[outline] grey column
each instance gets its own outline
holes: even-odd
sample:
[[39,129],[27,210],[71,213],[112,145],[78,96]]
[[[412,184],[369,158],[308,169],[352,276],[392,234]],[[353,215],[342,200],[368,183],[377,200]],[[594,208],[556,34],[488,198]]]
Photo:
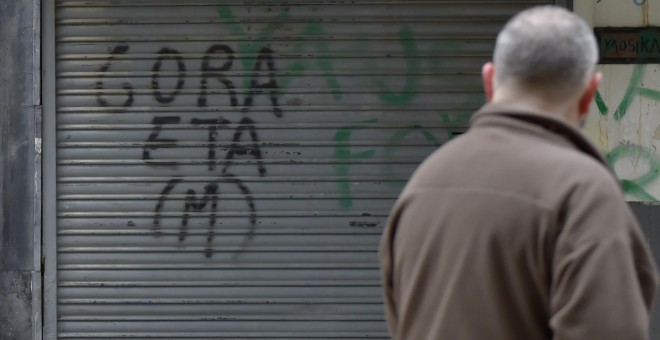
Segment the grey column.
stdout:
[[[654,205],[649,205],[638,203],[630,203],[630,206],[635,214],[648,240],[657,264],[660,264],[660,206]],[[660,339],[660,294],[657,294],[653,313],[651,319],[651,339]]]
[[40,166],[41,130],[40,123],[41,110],[40,101],[40,25],[39,0],[2,0],[0,4],[0,231],[0,339],[40,339],[41,329],[40,307],[41,303],[40,242],[40,185],[41,181]]

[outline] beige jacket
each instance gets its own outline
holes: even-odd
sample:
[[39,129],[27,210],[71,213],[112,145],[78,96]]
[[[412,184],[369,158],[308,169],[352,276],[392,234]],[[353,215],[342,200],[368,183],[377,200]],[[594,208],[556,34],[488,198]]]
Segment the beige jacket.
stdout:
[[575,129],[559,120],[520,106],[489,104],[476,114],[469,131],[436,151],[417,169],[395,205],[382,239],[380,253],[388,323],[395,340],[641,340],[649,338],[649,312],[658,282],[658,275],[643,234],[622,196],[618,183],[597,150]]

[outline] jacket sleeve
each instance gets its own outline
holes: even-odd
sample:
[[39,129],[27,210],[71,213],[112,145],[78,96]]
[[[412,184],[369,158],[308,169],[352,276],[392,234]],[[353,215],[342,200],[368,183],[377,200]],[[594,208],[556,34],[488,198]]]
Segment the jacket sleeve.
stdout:
[[556,240],[552,271],[550,325],[554,334],[554,340],[580,340],[585,339],[614,340],[649,340],[649,314],[658,283],[658,275],[647,244],[635,219],[614,183],[601,183],[576,190],[567,201],[562,220],[562,228]]
[[389,331],[392,336],[396,336],[398,329],[398,320],[396,310],[394,291],[394,265],[393,254],[394,239],[399,221],[403,208],[403,203],[399,201],[392,210],[386,227],[383,232],[380,243],[379,252],[381,282],[383,290],[386,317]]

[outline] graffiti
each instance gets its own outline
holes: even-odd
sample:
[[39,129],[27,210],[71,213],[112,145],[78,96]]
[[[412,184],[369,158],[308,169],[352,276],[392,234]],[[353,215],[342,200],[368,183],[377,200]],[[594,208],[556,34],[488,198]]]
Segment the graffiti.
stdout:
[[[207,50],[202,63],[202,78],[200,86],[200,95],[198,99],[198,106],[202,107],[207,106],[207,91],[209,78],[215,78],[220,81],[229,92],[231,106],[238,107],[238,101],[235,86],[231,80],[227,79],[223,72],[230,70],[232,68],[234,57],[234,53],[232,49],[225,45],[214,45]],[[249,90],[244,99],[242,111],[247,112],[249,107],[252,106],[254,96],[262,93],[264,89],[268,89],[273,110],[273,114],[278,117],[282,117],[282,111],[278,103],[278,85],[275,76],[275,70],[274,61],[272,56],[273,52],[270,48],[265,47],[260,50],[253,67],[254,72],[250,79]],[[211,66],[212,56],[222,55],[226,53],[227,57],[223,66],[217,67]],[[264,83],[258,82],[262,68],[262,62],[265,62],[269,72],[269,81]]]
[[[246,241],[252,238],[256,221],[256,213],[255,206],[250,189],[239,179],[228,171],[236,157],[246,157],[255,158],[259,175],[263,177],[266,173],[266,169],[263,164],[258,135],[255,122],[248,117],[244,117],[237,125],[232,135],[232,142],[226,150],[220,181],[206,184],[200,198],[194,188],[185,190],[186,198],[183,204],[183,216],[181,220],[179,241],[185,241],[187,233],[188,220],[191,212],[201,212],[205,210],[210,210],[208,238],[207,239],[208,247],[204,254],[208,257],[212,256],[212,242],[215,234],[216,214],[218,207],[218,199],[221,194],[221,185],[232,184],[238,188],[249,210],[250,229],[247,234]],[[145,143],[143,150],[143,160],[153,166],[172,164],[176,165],[176,162],[154,161],[153,153],[161,149],[175,148],[179,146],[179,140],[172,138],[162,138],[164,127],[181,123],[181,117],[175,116],[166,116],[164,117],[155,117],[152,122],[153,126],[152,131]],[[208,131],[208,149],[207,153],[208,171],[215,171],[217,162],[217,140],[222,136],[219,132],[226,130],[231,126],[231,122],[221,117],[216,119],[190,119],[190,124]],[[156,235],[160,235],[160,220],[165,203],[169,200],[175,187],[180,186],[184,180],[184,176],[175,176],[169,180],[161,192],[157,203],[154,209],[153,229]],[[249,135],[249,143],[242,143],[243,134]]]
[[[191,212],[201,213],[208,208],[210,212],[208,219],[207,245],[204,253],[206,257],[211,257],[213,253],[213,248],[212,244],[215,234],[215,227],[217,218],[218,202],[221,193],[219,188],[227,184],[231,184],[239,190],[249,210],[249,217],[250,227],[240,247],[253,238],[256,221],[256,210],[251,191],[242,181],[232,174],[224,173],[221,180],[217,182],[207,183],[204,187],[203,194],[198,198],[196,190],[191,189],[185,190],[185,200],[183,203],[183,214],[181,220],[179,235],[178,239],[180,242],[185,241],[188,231],[188,223]],[[168,200],[177,201],[171,197],[173,189],[177,186],[183,183],[184,178],[181,176],[170,179],[158,198],[158,202],[154,210],[153,230],[157,237],[161,235],[160,224],[163,210],[165,205]]]
[[[222,18],[227,21],[227,25],[233,37],[245,42],[238,42],[238,51],[244,55],[252,55],[263,48],[267,48],[266,44],[269,38],[273,36],[275,32],[284,28],[283,20],[288,19],[290,15],[287,9],[280,12],[274,21],[260,31],[255,38],[248,34],[240,23],[236,19],[229,6],[220,6],[218,10],[218,15]],[[317,63],[318,67],[322,70],[323,74],[335,100],[339,100],[343,97],[338,80],[334,73],[334,67],[331,61],[325,58],[321,58],[310,62],[305,59],[291,63],[283,72],[289,75],[284,77],[280,81],[282,88],[287,88],[292,79],[303,74],[305,70],[315,68],[309,63]],[[292,55],[302,55],[308,45],[314,50],[322,55],[328,55],[329,49],[326,41],[319,39],[315,39],[308,42],[300,42],[296,43],[289,54]],[[322,27],[317,23],[310,23],[305,25],[299,35],[308,38],[321,38],[324,34]],[[255,69],[254,61],[246,58],[241,61],[243,65],[244,69]],[[243,80],[245,88],[254,80],[247,78]]]
[[[607,160],[612,167],[616,169],[618,165],[622,164],[625,160],[629,160],[633,162],[632,167],[636,169],[640,163],[648,165],[649,169],[645,174],[629,179],[623,179],[620,181],[625,193],[637,199],[644,201],[654,201],[658,200],[647,189],[648,185],[656,181],[660,176],[660,159],[656,154],[655,147],[646,147],[625,141],[606,154]],[[631,75],[622,98],[611,115],[617,121],[621,121],[626,115],[630,107],[635,100],[639,98],[643,98],[655,101],[660,101],[660,91],[643,87],[644,77],[647,65],[643,64],[637,64],[633,67]],[[601,117],[606,117],[610,116],[611,111],[600,92],[597,92],[595,98],[596,107]],[[641,133],[635,129],[635,134]]]
[[[637,96],[642,97],[657,101],[660,101],[660,91],[642,87],[642,83],[644,78],[646,64],[638,64],[635,65],[623,97],[613,115],[615,120],[619,120],[623,118],[628,110],[633,101]],[[595,101],[597,108],[602,116],[607,116],[609,113],[609,109],[604,101],[600,92],[596,92]]]
[[[217,176],[218,180],[204,184],[201,190],[192,183],[186,186],[185,175],[178,175],[170,178],[161,191],[154,208],[153,230],[155,236],[161,236],[161,219],[166,206],[180,205],[182,214],[179,225],[179,243],[187,239],[189,220],[193,214],[208,213],[207,247],[204,253],[208,257],[212,256],[212,244],[216,231],[217,212],[221,208],[219,201],[222,194],[232,190],[237,191],[246,203],[249,227],[241,247],[253,237],[257,217],[256,208],[250,188],[230,171],[238,158],[253,159],[260,177],[268,173],[263,163],[256,121],[244,116],[236,125],[222,117],[211,119],[191,118],[185,122],[180,115],[155,116],[151,122],[152,128],[144,143],[141,159],[148,165],[154,167],[168,166],[176,169],[180,162],[162,157],[165,151],[181,147],[181,142],[170,133],[182,128],[184,123],[193,128],[204,131],[208,142],[208,149],[206,155],[207,171],[211,174]],[[244,78],[243,101],[239,101],[239,91],[227,74],[234,66],[235,55],[233,47],[223,44],[214,44],[206,49],[198,68],[200,72],[198,107],[210,106],[212,92],[228,98],[229,106],[246,115],[254,104],[256,96],[265,95],[269,98],[273,115],[279,118],[284,115],[278,101],[280,95],[273,50],[266,45],[253,50],[254,56],[242,59],[242,65],[251,71]],[[179,51],[170,47],[162,47],[158,52],[151,69],[151,97],[161,105],[172,105],[186,85],[186,71],[194,68],[189,67],[191,62],[182,57]],[[97,104],[103,107],[116,107],[122,112],[135,104],[134,85],[126,81],[121,85],[127,98],[120,102],[114,102],[106,98],[106,94],[117,92],[106,91],[105,75],[119,57],[130,51],[130,45],[120,45],[112,48],[110,55],[100,69],[95,87]],[[161,71],[166,63],[173,63],[176,71],[176,84],[174,88],[166,90],[161,89]],[[228,147],[218,144],[223,140],[230,143]],[[218,164],[223,164],[219,172],[215,173]],[[220,150],[225,151],[224,156],[219,155]],[[182,191],[185,200],[179,199]]]
[[[208,257],[212,256],[212,243],[215,233],[219,197],[224,192],[223,187],[228,184],[237,187],[248,207],[250,229],[247,233],[244,243],[252,238],[256,221],[256,210],[250,188],[229,171],[237,158],[254,158],[259,176],[267,174],[262,159],[256,123],[248,117],[243,117],[227,138],[232,143],[226,147],[218,182],[206,183],[199,194],[194,188],[184,188],[185,199],[182,203],[179,242],[186,240],[189,219],[191,214],[208,210],[210,214],[208,226],[207,248],[204,254]],[[201,76],[197,101],[198,108],[209,106],[211,86],[217,81],[232,107],[246,114],[254,104],[254,97],[263,94],[268,94],[273,114],[277,117],[283,117],[283,112],[278,102],[279,89],[273,52],[269,47],[264,46],[255,51],[256,58],[247,58],[253,61],[248,65],[252,71],[246,78],[247,84],[242,103],[239,102],[239,92],[231,79],[225,74],[232,69],[235,57],[234,51],[229,45],[215,44],[206,49],[199,68]],[[154,100],[162,105],[171,105],[185,86],[188,61],[181,56],[178,50],[168,47],[162,47],[158,52],[151,69],[151,94]],[[166,166],[177,167],[179,162],[164,160],[157,155],[163,150],[172,149],[180,147],[179,140],[168,135],[169,127],[178,127],[182,122],[182,116],[157,116],[152,119],[152,129],[144,143],[142,158],[145,163],[154,167]],[[188,123],[194,127],[207,132],[208,148],[206,159],[208,172],[214,172],[218,163],[218,142],[224,136],[222,132],[231,130],[232,122],[220,117],[216,119],[191,118]],[[133,85],[128,82],[122,84],[127,98],[121,103],[111,103],[105,96],[104,76],[118,57],[127,53],[131,47],[127,45],[114,46],[106,61],[99,70],[100,75],[95,85],[97,104],[103,107],[113,106],[126,110],[134,104],[134,94]],[[172,198],[172,192],[183,186],[185,176],[173,176],[164,187],[154,209],[153,231],[157,237],[161,234],[160,225],[163,209],[167,202],[180,202]],[[166,92],[161,89],[160,78],[163,65],[168,62],[173,62],[177,71],[176,87]]]
[[[266,170],[263,164],[259,141],[258,133],[254,121],[245,116],[238,124],[234,131],[231,145],[226,150],[222,172],[224,175],[232,165],[234,159],[238,156],[252,158],[256,160],[258,172],[261,176],[265,175]],[[177,165],[170,162],[154,161],[152,153],[160,149],[169,149],[179,147],[179,140],[171,138],[162,138],[163,127],[167,125],[173,125],[181,123],[181,117],[175,116],[160,116],[153,118],[152,122],[153,126],[152,131],[145,142],[143,149],[142,158],[146,163],[153,166],[172,165]],[[190,118],[190,125],[208,130],[208,150],[207,154],[208,170],[211,171],[215,169],[217,154],[216,149],[220,147],[217,143],[220,131],[228,130],[231,122],[221,117],[216,119],[204,119]],[[247,147],[241,142],[246,131],[250,138],[250,143]]]
[[[405,84],[400,92],[392,91],[380,76],[374,75],[370,77],[371,85],[378,90],[377,95],[383,103],[402,106],[411,103],[417,94],[418,82],[421,66],[420,53],[415,40],[413,30],[407,26],[403,26],[399,32],[399,41],[403,51],[407,70]],[[250,42],[238,43],[240,54],[253,54],[265,46],[269,38],[278,31],[286,27],[279,21],[289,18],[289,12],[285,9],[275,18],[275,22],[270,24],[261,30],[255,38],[247,34],[242,26],[237,20],[228,6],[221,6],[218,11],[220,17],[226,20],[233,37]],[[342,92],[332,59],[326,58],[319,58],[311,62],[304,59],[293,62],[284,70],[286,75],[280,81],[282,88],[287,88],[293,79],[303,74],[306,70],[315,68],[310,63],[317,63],[318,68],[321,69],[334,99],[338,101],[342,99]],[[301,55],[308,48],[320,55],[328,55],[330,51],[327,41],[323,39],[325,33],[321,25],[317,23],[307,23],[298,34],[309,39],[297,42],[288,55]],[[241,61],[244,68],[249,69],[255,68],[253,60],[245,59]],[[364,48],[364,44],[359,44],[357,48]],[[244,80],[248,87],[249,78]],[[369,64],[374,63],[370,59]]]
[[[185,79],[184,80],[186,69],[182,58],[178,56],[179,52],[175,50],[164,47],[158,53],[162,55],[158,57],[156,63],[154,63],[152,70],[152,88],[154,92],[154,96],[157,101],[162,104],[171,103],[183,87]],[[178,75],[176,89],[168,96],[164,96],[160,91],[159,77],[160,71],[163,61],[168,60],[173,58],[177,61]]]
[[[351,153],[350,138],[355,130],[366,128],[369,124],[377,123],[377,119],[371,119],[360,124],[352,125],[337,131],[335,135],[336,148],[335,149],[335,158],[339,160],[361,160],[370,158],[374,156],[375,152],[374,150],[368,150],[357,153]],[[340,194],[340,206],[345,209],[352,207],[352,201],[350,185],[350,179],[349,172],[351,167],[347,164],[338,164],[336,167],[336,171],[338,178],[338,190]]]
[[[424,73],[439,74],[446,71],[440,58],[424,57],[460,49],[456,42],[450,42],[447,46],[437,43],[426,49],[419,47],[429,39],[416,39],[414,30],[406,24],[392,32],[391,42],[401,63],[394,72],[386,72],[392,63],[378,64],[378,58],[366,58],[374,47],[373,38],[355,39],[355,43],[334,46],[321,23],[313,21],[298,23],[295,33],[285,23],[292,17],[286,7],[259,26],[236,18],[229,6],[219,6],[217,13],[228,33],[226,40],[195,47],[199,51],[190,51],[175,45],[159,46],[143,71],[149,75],[150,84],[141,85],[135,80],[124,81],[118,85],[109,84],[110,70],[119,68],[118,61],[130,60],[131,43],[114,46],[98,73],[94,92],[97,104],[114,112],[124,112],[146,98],[161,106],[174,106],[182,97],[204,112],[227,110],[240,114],[241,118],[230,118],[225,114],[214,118],[169,113],[150,117],[150,127],[140,151],[144,164],[155,169],[169,168],[178,174],[165,178],[153,207],[152,231],[156,237],[163,237],[163,218],[174,215],[180,243],[189,239],[191,225],[201,217],[207,238],[205,256],[211,257],[221,215],[223,195],[232,194],[244,205],[248,226],[243,245],[252,239],[258,215],[256,203],[248,183],[242,181],[235,165],[251,165],[259,178],[268,174],[261,148],[258,119],[251,111],[257,109],[259,99],[275,118],[284,118],[281,102],[288,88],[311,72],[318,76],[334,102],[345,100],[347,87],[367,89],[372,101],[401,110],[419,98]],[[376,169],[379,176],[387,179],[384,184],[400,191],[406,180],[395,174],[395,168],[377,158],[394,159],[407,138],[417,138],[421,146],[434,148],[458,134],[458,129],[453,127],[438,137],[432,128],[411,120],[398,127],[384,130],[385,138],[382,145],[363,148],[355,144],[355,134],[370,129],[379,129],[380,119],[368,119],[334,131],[334,172],[338,179],[339,207],[349,210],[353,205],[351,186],[351,166],[367,162],[382,163]],[[193,131],[202,142],[203,169],[213,180],[192,180],[179,171],[186,163],[167,155],[189,145],[181,136],[182,131]],[[439,126],[464,126],[472,113],[448,113],[444,111],[436,116]],[[344,67],[334,55],[347,56],[352,63],[364,64],[364,74],[351,74]],[[279,40],[278,34],[297,37],[285,45],[286,53],[277,54],[270,42]],[[467,94],[465,98],[475,108],[483,102],[483,96]],[[350,74],[351,80],[340,78],[342,74]],[[393,86],[390,79],[401,82]],[[278,60],[282,55],[287,61]]]
[[[421,135],[426,144],[434,148],[440,147],[443,142],[453,139],[464,131],[472,115],[471,111],[451,114],[446,112],[439,114],[445,134],[444,138],[436,136],[429,128],[417,123],[412,123],[398,129],[394,129],[387,139],[383,148],[379,150],[372,148],[355,152],[352,142],[354,133],[367,129],[378,129],[379,119],[371,119],[343,127],[337,130],[334,137],[335,145],[334,157],[338,162],[335,166],[335,173],[338,177],[337,188],[339,195],[340,208],[347,209],[352,208],[353,202],[351,191],[350,173],[352,164],[359,163],[379,156],[384,159],[393,159],[396,150],[403,140],[415,133]],[[378,172],[385,178],[398,179],[393,173],[393,167],[389,164],[381,167]],[[385,183],[397,190],[401,190],[406,181],[396,180]],[[483,100],[483,95],[476,97],[468,97],[469,102],[478,102]]]
[[[218,135],[218,130],[222,127],[226,126],[231,123],[223,118],[213,119],[201,119],[193,118],[190,122],[194,125],[199,127],[203,127],[205,126],[208,131],[208,147],[207,158],[209,162],[208,166],[208,170],[211,171],[215,170],[216,162],[216,143]],[[229,152],[225,158],[225,159],[229,158]]]
[[148,161],[152,159],[151,152],[159,148],[173,148],[177,146],[175,139],[166,139],[158,138],[161,132],[162,128],[164,124],[176,124],[180,122],[181,118],[177,116],[171,116],[167,117],[156,117],[151,121],[154,126],[151,133],[148,138],[143,149],[143,160]]
[[[161,104],[171,104],[180,93],[185,84],[186,60],[180,56],[177,50],[168,47],[164,47],[158,51],[159,56],[153,62],[151,87],[153,99]],[[199,88],[200,92],[197,102],[199,107],[208,106],[209,79],[217,79],[227,92],[231,107],[239,108],[239,103],[237,91],[233,82],[227,78],[224,72],[228,71],[232,68],[234,59],[234,51],[227,45],[218,44],[209,47],[206,51],[199,68],[202,74]],[[273,113],[276,117],[282,117],[282,110],[278,102],[279,88],[276,76],[275,62],[272,49],[265,47],[259,50],[253,66],[252,73],[247,77],[249,84],[240,110],[247,113],[254,102],[254,97],[268,91]],[[104,75],[110,68],[112,63],[118,56],[126,53],[131,47],[127,45],[120,45],[113,48],[111,55],[99,70],[100,75],[96,85],[96,96],[97,102],[101,107],[118,106],[124,110],[133,105],[134,101],[133,85],[125,81],[122,86],[126,93],[127,99],[119,105],[111,105],[104,96]],[[169,94],[162,94],[159,82],[161,67],[168,60],[175,60],[178,72],[176,88]],[[263,82],[258,81],[266,70],[268,80]],[[221,66],[214,66],[212,62],[225,61]]]
[[[233,164],[232,161],[236,155],[243,156],[248,155],[254,157],[257,161],[258,171],[261,176],[265,176],[266,170],[262,161],[262,154],[259,145],[259,140],[254,121],[247,117],[242,119],[233,136],[233,139],[225,158],[226,163],[222,171],[223,175],[227,173],[227,169]],[[241,138],[246,130],[248,131],[252,144],[248,147],[243,146],[240,144]]]
[[415,75],[419,74],[420,66],[419,52],[415,43],[413,31],[408,27],[403,27],[399,33],[400,39],[406,58],[407,73],[404,88],[400,93],[392,92],[385,83],[381,79],[375,78],[373,80],[374,87],[379,90],[379,98],[385,103],[395,105],[405,105],[411,103],[416,94],[417,84],[418,79]]
[[[207,50],[203,60],[201,69],[202,73],[202,77],[200,85],[200,94],[197,101],[199,107],[207,106],[207,78],[214,77],[222,83],[229,92],[231,105],[234,107],[238,106],[238,101],[234,84],[224,76],[222,72],[227,71],[232,67],[234,58],[233,51],[231,48],[225,45],[214,45]],[[218,52],[223,52],[227,54],[227,58],[224,64],[220,67],[211,67],[210,62],[211,56],[216,56],[221,54]]]
[[[440,140],[433,135],[429,130],[417,124],[411,124],[400,131],[393,133],[389,138],[383,152],[383,157],[386,159],[392,159],[397,145],[412,133],[420,133],[423,137],[424,140],[435,148],[438,148],[442,144]],[[383,169],[383,174],[387,178],[394,178],[393,167],[389,166],[384,168]],[[398,190],[402,190],[406,182],[392,182],[393,186]],[[452,139],[455,135],[448,131],[447,139]]]
[[624,179],[620,180],[623,189],[625,193],[643,201],[656,201],[657,199],[644,188],[656,180],[660,175],[660,157],[658,157],[654,148],[643,147],[635,144],[622,144],[608,153],[606,157],[611,166],[615,168],[620,162],[631,161],[635,167],[641,162],[646,163],[648,170],[643,174],[631,179]]
[[[336,160],[335,173],[338,179],[337,186],[340,208],[351,209],[353,202],[351,192],[351,168],[354,164],[374,158],[378,155],[387,158],[393,157],[397,144],[412,133],[420,133],[429,144],[436,147],[442,143],[430,131],[415,123],[393,132],[383,150],[378,152],[374,149],[355,151],[356,147],[352,146],[351,137],[356,131],[367,129],[377,123],[378,119],[372,119],[349,125],[336,131],[334,156]],[[405,24],[398,32],[398,39],[405,65],[405,76],[401,90],[393,89],[385,80],[384,73],[379,71],[365,77],[368,85],[381,103],[392,106],[404,106],[413,102],[418,94],[419,76],[423,74],[422,62],[429,62],[433,73],[439,73],[444,67],[438,58],[420,59],[421,53],[413,30]],[[232,38],[240,42],[237,44],[239,55],[254,55],[267,46],[268,42],[279,32],[287,29],[283,23],[291,15],[286,7],[273,18],[272,22],[256,30],[238,21],[229,6],[219,6],[218,15],[226,22]],[[304,76],[307,70],[320,70],[334,101],[341,101],[343,97],[343,90],[335,70],[334,59],[326,57],[319,58],[297,58],[284,67],[283,74],[277,81],[281,88],[288,88],[296,77]],[[305,38],[293,43],[287,55],[296,56],[303,55],[307,51],[316,55],[325,56],[330,54],[330,50],[324,29],[319,23],[309,22],[302,26],[297,35]],[[350,52],[354,54],[368,51],[367,40],[356,45]],[[457,123],[456,116],[444,113],[440,115],[441,121],[446,124]],[[394,178],[391,166],[385,165],[380,170],[382,176]],[[245,59],[241,61],[245,69],[257,69],[253,59]],[[366,59],[365,70],[373,70],[378,67],[377,60]],[[399,191],[405,182],[400,180],[386,182]],[[478,98],[470,97],[469,101],[481,104],[484,97],[479,94]],[[459,120],[464,126],[471,113],[460,116]],[[447,132],[447,140],[455,136],[454,132]],[[248,86],[250,79],[244,79],[244,86]],[[454,43],[450,43],[453,49],[457,49]]]
[[[111,66],[112,61],[119,55],[123,54],[127,52],[129,48],[125,45],[120,45],[113,48],[111,52],[111,56],[107,59],[106,63],[100,68],[101,75],[100,75],[95,87],[98,91],[96,94],[97,103],[101,106],[106,107],[110,105],[101,92],[104,88],[103,77],[103,73],[107,72]],[[121,104],[119,106],[126,108],[132,105],[134,100],[133,95],[133,86],[129,83],[125,82],[121,85],[127,91],[127,99]]]
[[[351,145],[351,138],[356,131],[371,128],[379,128],[374,125],[378,123],[378,119],[371,119],[360,123],[348,126],[338,130],[335,135],[335,157],[338,161],[335,167],[335,172],[338,177],[337,187],[340,197],[339,202],[341,208],[346,209],[351,208],[353,204],[350,182],[350,170],[351,164],[359,163],[377,156],[377,150],[373,148],[356,152],[353,151]],[[419,133],[426,142],[431,146],[435,148],[439,147],[442,143],[432,132],[418,124],[412,124],[401,129],[395,130],[388,138],[385,146],[381,151],[380,156],[385,159],[393,159],[395,150],[402,140],[414,133]],[[388,184],[400,191],[406,183],[400,179],[394,176],[392,167],[389,164],[380,168],[380,174],[385,178],[396,179]],[[447,131],[447,140],[455,137],[456,133]]]

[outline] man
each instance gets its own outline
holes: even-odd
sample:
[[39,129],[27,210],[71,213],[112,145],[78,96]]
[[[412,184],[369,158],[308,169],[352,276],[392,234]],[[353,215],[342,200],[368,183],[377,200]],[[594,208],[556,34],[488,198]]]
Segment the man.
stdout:
[[381,243],[381,264],[388,322],[394,339],[403,340],[610,340],[636,340],[649,338],[649,312],[658,282],[658,275],[645,239],[624,200],[617,182],[600,154],[577,130],[585,118],[601,77],[595,70],[598,57],[596,41],[588,25],[565,9],[547,6],[529,9],[515,16],[498,35],[493,62],[483,65],[482,76],[488,103],[474,115],[469,131],[436,151],[417,169],[395,205]]

